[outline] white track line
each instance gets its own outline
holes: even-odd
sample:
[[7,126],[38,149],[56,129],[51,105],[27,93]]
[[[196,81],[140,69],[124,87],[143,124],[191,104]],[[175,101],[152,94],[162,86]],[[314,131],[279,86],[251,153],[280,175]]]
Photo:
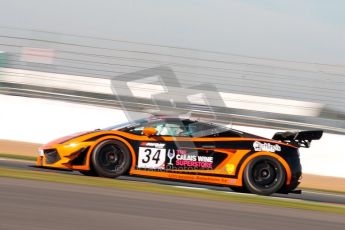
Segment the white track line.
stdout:
[[306,190],[303,192],[308,193],[319,195],[333,196],[343,198],[345,199],[345,195],[337,194],[336,192],[332,193],[315,192],[313,192],[315,191]]

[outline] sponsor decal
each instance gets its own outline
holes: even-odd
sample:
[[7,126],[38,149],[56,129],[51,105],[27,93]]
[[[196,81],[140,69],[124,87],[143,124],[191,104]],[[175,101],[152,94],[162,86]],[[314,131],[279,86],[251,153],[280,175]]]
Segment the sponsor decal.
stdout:
[[143,142],[139,145],[142,146],[148,147],[159,148],[164,148],[165,146],[165,144],[163,143],[147,142]]
[[185,150],[176,150],[177,154],[184,155],[182,154],[187,154],[187,151]]
[[229,182],[227,183],[232,184],[236,184],[237,183],[237,179],[231,179],[227,181]]
[[173,149],[169,149],[167,155],[169,159],[169,161],[168,165],[173,165],[172,160],[174,159],[175,155],[175,150]]
[[166,155],[165,143],[146,142],[142,142],[140,145],[139,149],[138,158],[138,168],[155,169],[164,169],[165,167]]
[[213,164],[213,157],[211,156],[200,156],[199,157],[198,152],[189,152],[189,153],[185,150],[176,150],[176,158],[175,165],[181,167],[189,167],[205,169],[211,169]]
[[233,173],[235,169],[235,165],[233,164],[227,164],[226,167],[226,171],[228,174],[232,174]]
[[176,162],[176,166],[182,166],[191,167],[195,167],[199,168],[206,169],[212,168],[212,162],[201,162],[197,161],[181,160],[177,160]]
[[277,144],[273,145],[270,143],[262,143],[258,141],[256,141],[253,143],[253,147],[255,151],[263,151],[272,152],[281,151],[281,147]]

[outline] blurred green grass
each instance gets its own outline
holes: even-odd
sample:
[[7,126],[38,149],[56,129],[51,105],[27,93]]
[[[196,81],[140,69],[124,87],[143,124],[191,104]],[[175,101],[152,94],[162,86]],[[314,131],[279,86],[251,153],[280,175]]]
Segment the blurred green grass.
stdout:
[[7,153],[0,153],[0,159],[1,157],[4,158],[16,159],[20,160],[35,161],[36,161],[36,157],[32,156],[19,155]]

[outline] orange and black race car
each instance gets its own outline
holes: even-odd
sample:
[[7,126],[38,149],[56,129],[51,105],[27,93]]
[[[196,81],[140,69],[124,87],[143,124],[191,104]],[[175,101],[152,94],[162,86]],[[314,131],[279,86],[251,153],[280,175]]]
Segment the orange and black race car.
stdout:
[[284,132],[275,134],[272,139],[268,139],[215,124],[188,119],[160,117],[152,117],[134,121],[104,129],[75,134],[58,139],[43,146],[39,149],[39,155],[36,162],[38,166],[64,169],[77,170],[86,175],[115,178],[121,175],[131,175],[151,177],[227,186],[237,192],[249,192],[264,195],[269,195],[276,192],[284,193],[295,192],[301,177],[301,169],[298,147],[309,147],[311,141],[321,138],[323,131]]

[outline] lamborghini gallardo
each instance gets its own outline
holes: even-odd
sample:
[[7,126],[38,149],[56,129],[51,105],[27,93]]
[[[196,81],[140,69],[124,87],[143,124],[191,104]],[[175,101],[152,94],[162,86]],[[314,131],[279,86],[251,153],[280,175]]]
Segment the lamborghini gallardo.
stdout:
[[321,138],[323,131],[319,130],[295,132],[279,132],[269,139],[226,127],[221,125],[197,120],[168,117],[152,117],[136,120],[108,128],[79,133],[57,139],[40,147],[36,166],[80,171],[83,175],[113,178],[123,175],[128,175],[148,177],[217,185],[230,187],[233,191],[269,195],[275,193],[288,193],[301,191],[296,189],[299,183],[302,173],[298,148],[303,147],[309,147],[312,140],[316,140]]

